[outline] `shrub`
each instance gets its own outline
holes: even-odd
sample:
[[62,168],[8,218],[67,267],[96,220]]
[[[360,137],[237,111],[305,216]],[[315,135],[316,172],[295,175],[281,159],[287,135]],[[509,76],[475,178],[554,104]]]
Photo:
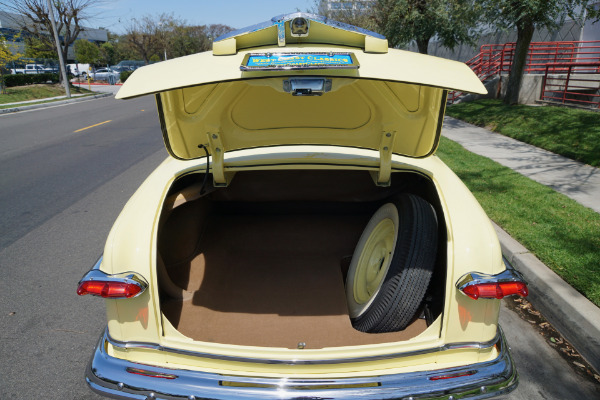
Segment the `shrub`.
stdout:
[[132,71],[123,71],[121,72],[120,73],[120,79],[121,83],[125,83],[125,82],[129,76],[134,72]]
[[6,87],[21,86],[26,84],[27,76],[28,75],[20,74],[17,74],[13,75],[5,75],[4,78],[4,83]]
[[30,84],[49,83],[55,83],[59,82],[59,75],[56,73],[44,73],[40,74],[22,74],[4,75],[4,82],[6,87],[21,86]]

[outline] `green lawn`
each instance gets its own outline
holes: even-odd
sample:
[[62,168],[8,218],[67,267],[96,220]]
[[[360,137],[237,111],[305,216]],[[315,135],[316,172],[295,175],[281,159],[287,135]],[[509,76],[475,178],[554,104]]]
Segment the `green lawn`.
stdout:
[[447,107],[447,115],[460,119],[478,126],[485,127],[502,134],[564,156],[600,168],[600,112],[553,106],[506,106],[499,100],[488,100],[461,103]]
[[[6,94],[0,94],[0,106],[4,104],[9,103],[39,99],[41,101],[50,97],[63,96],[66,94],[63,86],[59,84],[33,84],[35,85],[19,86],[6,88]],[[71,87],[71,94],[93,93],[86,89],[75,87]]]
[[519,174],[485,157],[471,153],[458,144],[442,137],[437,154],[463,181],[473,193],[489,216],[493,220],[572,286],[600,307],[600,234],[600,214],[575,202],[566,196]]

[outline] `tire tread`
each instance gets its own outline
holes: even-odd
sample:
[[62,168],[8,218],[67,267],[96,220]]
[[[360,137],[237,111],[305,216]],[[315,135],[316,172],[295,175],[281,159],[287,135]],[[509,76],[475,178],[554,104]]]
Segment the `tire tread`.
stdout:
[[435,265],[437,245],[437,219],[432,206],[422,198],[412,194],[402,194],[394,203],[397,207],[400,218],[398,237],[391,264],[382,286],[369,308],[361,315],[352,321],[355,328],[363,332],[374,333],[394,332],[405,329],[414,319],[419,309],[428,288]]

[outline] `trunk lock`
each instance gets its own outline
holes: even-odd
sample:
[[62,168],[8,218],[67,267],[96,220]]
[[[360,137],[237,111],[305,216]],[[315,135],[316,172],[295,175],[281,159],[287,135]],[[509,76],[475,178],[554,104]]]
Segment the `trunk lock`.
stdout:
[[288,93],[292,93],[293,96],[320,96],[324,93],[331,91],[332,85],[331,79],[312,77],[302,77],[300,78],[292,78],[283,81],[283,90]]

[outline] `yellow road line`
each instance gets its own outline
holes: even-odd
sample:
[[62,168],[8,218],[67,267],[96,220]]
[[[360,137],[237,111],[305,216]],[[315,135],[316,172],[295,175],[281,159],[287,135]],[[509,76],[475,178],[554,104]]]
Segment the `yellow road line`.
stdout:
[[111,122],[113,120],[109,120],[93,125],[83,128],[79,129],[73,132],[75,133],[86,130],[87,129],[91,128],[104,124]]

